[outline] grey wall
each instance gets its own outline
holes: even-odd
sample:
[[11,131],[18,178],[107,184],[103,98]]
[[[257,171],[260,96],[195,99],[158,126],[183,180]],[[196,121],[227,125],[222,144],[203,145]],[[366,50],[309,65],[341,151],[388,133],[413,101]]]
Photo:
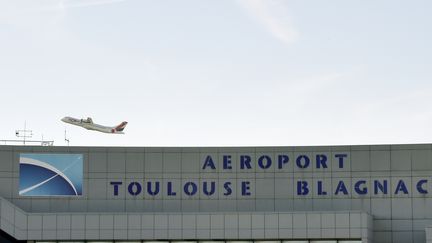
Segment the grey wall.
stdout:
[[283,212],[217,213],[27,213],[23,211],[4,199],[0,198],[0,228],[15,238],[21,240],[150,240],[200,240],[219,239],[239,240],[262,239],[266,240],[283,239],[361,239],[363,243],[372,243],[372,218],[368,213],[354,212]]
[[[425,227],[432,224],[432,181],[429,181],[432,174],[432,145],[384,145],[380,146],[283,147],[253,148],[113,148],[79,147],[30,147],[0,146],[0,195],[25,211],[34,213],[53,212],[228,212],[273,212],[296,211],[361,211],[370,212],[374,219],[374,242],[425,242]],[[28,152],[43,153],[82,153],[84,157],[84,196],[76,198],[69,197],[65,198],[43,197],[35,198],[18,196],[19,154]],[[182,192],[181,188],[188,180],[200,184],[204,181],[216,181],[218,192],[210,197],[201,192],[191,197]],[[135,196],[128,194],[126,187],[130,182],[138,182],[143,185],[143,191],[148,181],[161,181],[161,192],[156,196],[151,196],[145,193]],[[388,180],[388,194],[372,194],[374,180]],[[307,155],[311,160],[311,166],[303,170],[295,165],[295,159],[300,155]],[[262,155],[269,155],[273,162],[269,169],[262,169],[257,166],[257,159]],[[251,155],[253,168],[249,170],[240,170],[240,155]],[[354,183],[360,180],[365,180],[369,192],[365,195],[360,195],[354,192]],[[308,181],[310,191],[308,195],[297,195],[297,181]],[[326,155],[329,160],[326,169],[315,167],[315,155]],[[241,196],[241,185],[234,186],[242,181],[250,181],[251,196]],[[289,155],[290,161],[283,169],[278,169],[276,163],[279,154]],[[231,155],[233,170],[222,170],[223,155]],[[394,194],[398,180],[404,180],[409,193]],[[348,195],[334,195],[338,182],[343,181],[349,193]],[[214,160],[217,170],[202,169],[204,161],[210,155]],[[417,191],[416,184],[421,179],[429,180],[424,186],[430,193],[422,194]],[[233,195],[225,196],[223,185],[227,180],[233,183]],[[123,181],[118,196],[114,196],[111,181]],[[168,181],[172,182],[177,195],[168,197],[165,185]],[[348,154],[343,168],[339,168],[335,154]],[[327,195],[318,195],[316,181],[322,181]]]

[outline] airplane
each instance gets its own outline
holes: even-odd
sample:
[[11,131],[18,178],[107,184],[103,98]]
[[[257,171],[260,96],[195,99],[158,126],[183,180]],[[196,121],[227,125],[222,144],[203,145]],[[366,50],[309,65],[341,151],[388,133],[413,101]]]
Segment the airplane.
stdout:
[[124,131],[124,129],[128,123],[128,122],[124,121],[118,125],[117,126],[109,127],[93,123],[93,122],[92,118],[88,117],[87,119],[78,119],[71,117],[65,117],[60,120],[63,121],[63,122],[82,127],[88,130],[92,130],[101,132],[105,133],[118,134],[124,134],[123,129]]

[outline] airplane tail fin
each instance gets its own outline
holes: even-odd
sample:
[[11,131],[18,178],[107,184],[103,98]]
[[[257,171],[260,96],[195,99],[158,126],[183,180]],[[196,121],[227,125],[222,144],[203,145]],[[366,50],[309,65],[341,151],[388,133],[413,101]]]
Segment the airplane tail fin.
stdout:
[[126,126],[128,123],[129,122],[123,121],[122,123],[115,127],[115,130],[118,131],[123,131]]

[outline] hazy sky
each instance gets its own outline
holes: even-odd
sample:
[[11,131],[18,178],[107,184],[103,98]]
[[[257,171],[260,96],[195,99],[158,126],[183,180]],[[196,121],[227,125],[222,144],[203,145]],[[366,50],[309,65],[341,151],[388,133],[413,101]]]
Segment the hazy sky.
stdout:
[[[72,145],[109,146],[208,146],[365,144],[396,143],[432,143],[432,0],[331,1],[313,0],[278,1],[274,0],[171,0],[148,1],[144,0],[0,0],[0,87],[1,114],[0,139],[15,139],[15,130],[23,128],[25,120],[34,134],[33,139],[55,139],[55,145],[64,145],[65,128]],[[129,122],[124,135],[113,135],[94,132],[60,122],[63,116],[92,117],[94,122],[106,125],[116,125],[125,120]]]

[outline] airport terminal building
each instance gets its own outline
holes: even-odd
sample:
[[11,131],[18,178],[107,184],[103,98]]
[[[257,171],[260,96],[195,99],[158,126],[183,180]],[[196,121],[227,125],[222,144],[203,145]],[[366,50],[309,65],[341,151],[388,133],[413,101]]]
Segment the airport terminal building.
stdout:
[[419,144],[414,145],[333,146],[313,147],[184,147],[84,147],[0,146],[0,242],[30,242],[34,243],[81,242],[202,242],[298,243],[411,242],[419,243],[432,242],[432,144]]

